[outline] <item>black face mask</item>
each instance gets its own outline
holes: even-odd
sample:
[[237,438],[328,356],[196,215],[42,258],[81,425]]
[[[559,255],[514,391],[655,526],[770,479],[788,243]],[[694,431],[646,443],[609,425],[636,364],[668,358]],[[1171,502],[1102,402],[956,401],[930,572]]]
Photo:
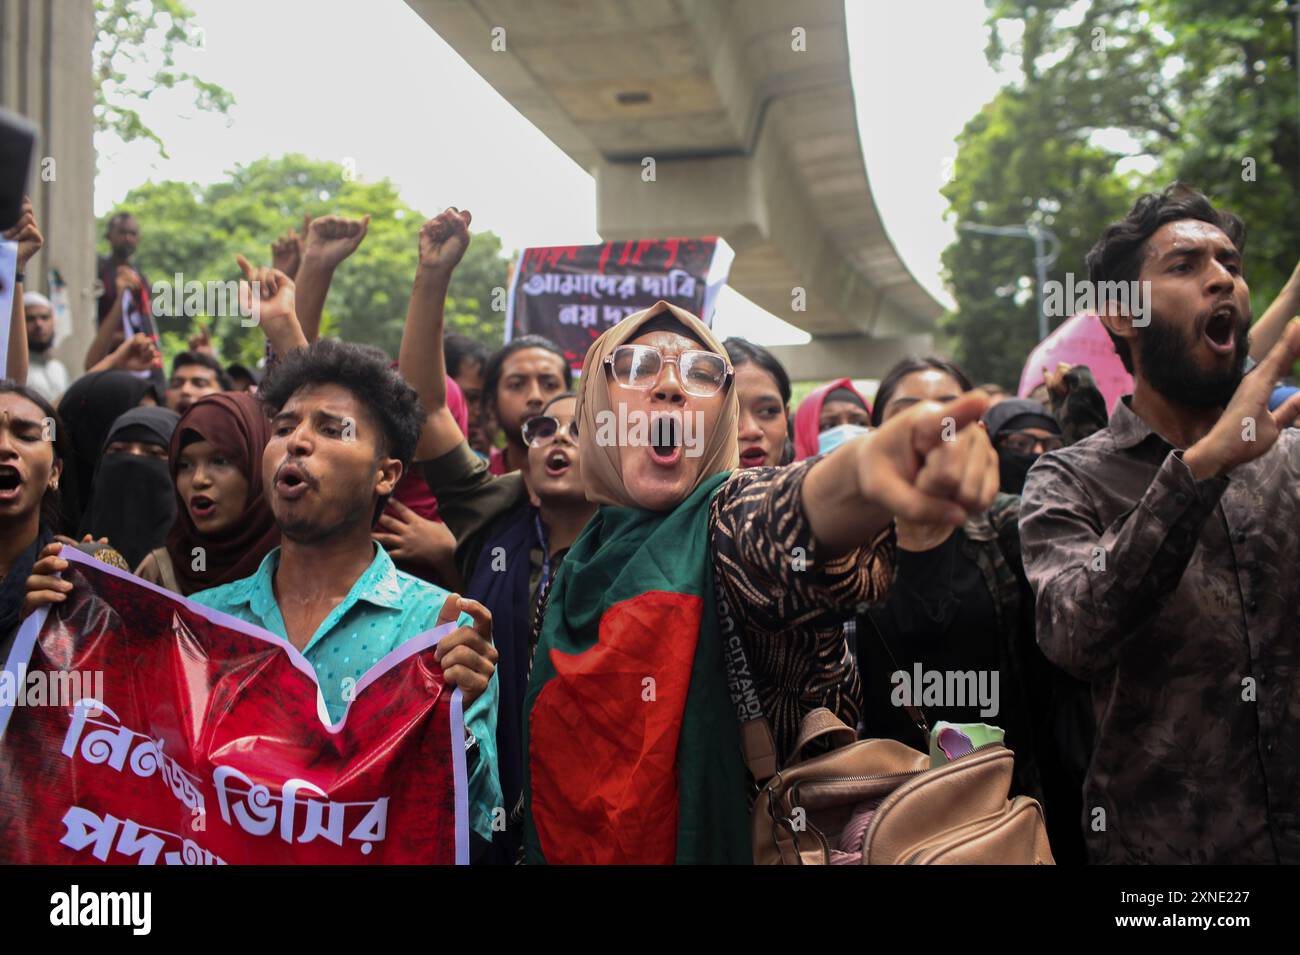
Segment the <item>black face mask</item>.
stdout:
[[1024,454],[1000,447],[997,450],[999,462],[1000,489],[1002,493],[1018,495],[1022,494],[1028,471],[1037,460],[1040,455],[1034,453]]
[[135,568],[150,551],[163,545],[176,515],[177,502],[167,460],[154,457],[120,453],[104,455],[96,473],[92,503],[81,528],[81,533],[91,533],[94,538],[107,537],[111,545]]

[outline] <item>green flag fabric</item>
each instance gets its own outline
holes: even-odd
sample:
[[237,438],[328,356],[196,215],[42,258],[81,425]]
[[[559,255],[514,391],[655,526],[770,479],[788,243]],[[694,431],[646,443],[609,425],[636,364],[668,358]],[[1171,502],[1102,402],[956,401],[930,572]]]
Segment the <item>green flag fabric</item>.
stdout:
[[731,472],[709,477],[673,511],[665,513],[602,505],[569,551],[553,585],[525,699],[525,861],[532,863],[598,864],[751,863],[752,856],[747,815],[747,777],[741,756],[737,718],[728,694],[720,634],[716,618],[708,519],[711,499]]

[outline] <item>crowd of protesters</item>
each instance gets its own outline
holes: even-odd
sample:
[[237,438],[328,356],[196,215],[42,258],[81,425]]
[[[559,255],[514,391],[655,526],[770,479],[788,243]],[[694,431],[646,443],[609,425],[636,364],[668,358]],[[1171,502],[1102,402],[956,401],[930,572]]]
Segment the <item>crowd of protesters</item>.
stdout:
[[[123,292],[147,297],[149,285],[132,262],[142,226],[125,211],[109,219],[95,334],[78,377],[51,355],[55,329],[49,300],[18,286],[0,418],[0,660],[26,614],[67,600],[63,546],[80,546],[149,582],[282,636],[312,664],[331,720],[347,714],[346,686],[404,641],[445,622],[458,625],[436,648],[445,677],[465,697],[471,827],[476,862],[750,862],[747,802],[751,785],[724,663],[723,623],[738,627],[778,763],[799,757],[805,716],[823,707],[863,738],[889,738],[925,750],[924,732],[893,692],[899,670],[974,671],[998,676],[995,716],[972,700],[927,705],[929,722],[997,723],[1016,759],[1013,791],[1040,801],[1057,863],[1300,862],[1300,745],[1286,722],[1300,701],[1300,431],[1300,395],[1284,383],[1300,353],[1300,270],[1254,326],[1244,270],[1245,224],[1180,184],[1144,197],[1099,237],[1085,263],[1092,283],[1150,282],[1149,323],[1109,299],[1097,311],[1133,386],[1109,409],[1086,365],[1045,369],[1027,398],[973,381],[946,356],[909,356],[887,372],[870,400],[847,378],[824,383],[793,408],[790,376],[769,350],[738,337],[720,341],[700,318],[664,301],[623,319],[594,340],[578,377],[556,344],[531,334],[494,351],[443,328],[448,284],[470,241],[470,213],[451,209],[424,223],[399,355],[318,335],[333,272],[364,240],[369,220],[324,216],[274,242],[268,267],[237,260],[269,354],[264,368],[221,364],[205,332],[195,336],[164,378],[157,341],[123,331]],[[640,414],[659,425],[650,442],[602,439],[608,420]],[[18,241],[18,279],[43,240],[30,207],[5,237]],[[614,635],[619,660],[591,653],[586,683],[573,682],[566,661]],[[655,726],[636,714],[643,675],[659,686]],[[627,799],[652,763],[654,798]],[[693,420],[703,423],[696,454],[686,452]]]

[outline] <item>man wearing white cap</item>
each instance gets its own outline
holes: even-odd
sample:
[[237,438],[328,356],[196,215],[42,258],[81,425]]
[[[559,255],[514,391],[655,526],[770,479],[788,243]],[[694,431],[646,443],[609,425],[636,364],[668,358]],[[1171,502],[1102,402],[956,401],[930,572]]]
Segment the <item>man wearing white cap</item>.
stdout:
[[52,403],[57,401],[69,384],[68,370],[52,353],[55,337],[54,318],[50,301],[43,295],[33,290],[24,293],[23,301],[25,310],[29,358],[28,385]]

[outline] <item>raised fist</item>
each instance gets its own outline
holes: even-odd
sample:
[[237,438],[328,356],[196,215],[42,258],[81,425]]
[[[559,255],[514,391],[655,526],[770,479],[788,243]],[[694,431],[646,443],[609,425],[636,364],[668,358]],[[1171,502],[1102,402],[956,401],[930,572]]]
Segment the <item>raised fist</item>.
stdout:
[[303,247],[302,237],[295,230],[290,230],[273,242],[271,247],[272,255],[272,268],[280,270],[292,279],[295,277],[299,266]]
[[1051,371],[1045,367],[1043,368],[1044,382],[1050,394],[1060,397],[1064,397],[1068,390],[1068,386],[1065,380],[1065,376],[1073,366],[1063,362],[1058,362],[1055,370]]
[[17,255],[17,270],[22,271],[26,264],[43,246],[43,237],[37,227],[32,204],[29,197],[24,197],[21,207],[21,213],[17,222],[10,228],[4,231],[1,237],[8,241],[18,242]]
[[367,233],[370,216],[366,215],[360,219],[351,219],[340,216],[322,216],[311,221],[305,234],[302,258],[309,258],[331,267],[336,266],[353,253],[361,243]]
[[462,211],[452,207],[422,225],[419,236],[419,266],[423,269],[437,269],[449,272],[458,264],[467,249],[470,239],[468,227],[473,217],[468,210]]
[[119,297],[126,290],[138,291],[142,285],[139,275],[131,267],[123,264],[116,267],[115,278],[116,292]]
[[116,348],[111,357],[112,363],[115,368],[128,371],[147,371],[156,367],[162,367],[162,358],[152,338],[144,333],[136,333]]

